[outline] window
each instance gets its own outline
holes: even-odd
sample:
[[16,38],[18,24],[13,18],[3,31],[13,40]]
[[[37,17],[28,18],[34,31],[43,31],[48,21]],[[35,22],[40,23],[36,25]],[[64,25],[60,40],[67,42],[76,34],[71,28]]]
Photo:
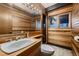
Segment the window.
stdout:
[[66,13],[66,14],[57,15],[53,16],[49,16],[48,24],[49,28],[69,28],[69,17],[70,13]]
[[60,24],[60,28],[68,28],[69,20],[69,14],[64,14],[66,15],[61,15],[59,18]]
[[49,27],[52,28],[57,28],[57,17],[56,16],[52,16],[52,18],[50,15],[49,20]]

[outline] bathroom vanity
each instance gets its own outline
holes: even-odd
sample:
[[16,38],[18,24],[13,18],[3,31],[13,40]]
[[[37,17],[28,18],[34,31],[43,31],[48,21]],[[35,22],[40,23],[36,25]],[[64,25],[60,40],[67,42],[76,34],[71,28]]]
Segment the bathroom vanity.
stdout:
[[[39,40],[33,38],[33,42],[34,40],[35,42],[31,44],[26,47],[14,52],[10,53],[6,53],[1,50],[0,51],[0,56],[29,56],[40,55],[40,49],[41,43],[41,39]],[[14,48],[13,47],[13,49],[14,49]]]

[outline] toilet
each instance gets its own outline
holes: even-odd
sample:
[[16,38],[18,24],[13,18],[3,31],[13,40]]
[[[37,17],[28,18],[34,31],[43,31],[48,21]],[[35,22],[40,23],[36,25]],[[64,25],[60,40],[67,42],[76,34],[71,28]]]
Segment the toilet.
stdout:
[[42,44],[41,47],[41,51],[42,55],[47,56],[49,56],[53,54],[54,53],[54,49],[50,46],[46,44]]

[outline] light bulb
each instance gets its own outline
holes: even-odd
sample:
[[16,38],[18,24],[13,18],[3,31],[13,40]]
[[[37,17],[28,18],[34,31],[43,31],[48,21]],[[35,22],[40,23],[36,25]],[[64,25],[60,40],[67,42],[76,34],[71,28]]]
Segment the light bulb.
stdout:
[[32,3],[30,6],[33,7]]

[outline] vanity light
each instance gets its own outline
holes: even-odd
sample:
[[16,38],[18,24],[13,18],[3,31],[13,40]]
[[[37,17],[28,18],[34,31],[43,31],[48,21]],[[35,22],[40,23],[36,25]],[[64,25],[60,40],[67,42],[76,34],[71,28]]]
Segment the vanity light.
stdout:
[[25,6],[28,7],[28,4],[26,2]]
[[34,14],[39,14],[40,12],[40,10],[35,7],[34,6],[33,4],[29,3],[23,3],[23,5],[24,5],[28,8],[32,10]]
[[33,11],[33,5],[31,4],[30,6]]
[[30,6],[33,7],[32,3]]
[[26,6],[29,7],[29,4],[31,3],[26,3]]
[[31,6],[29,5],[30,10],[31,8]]

